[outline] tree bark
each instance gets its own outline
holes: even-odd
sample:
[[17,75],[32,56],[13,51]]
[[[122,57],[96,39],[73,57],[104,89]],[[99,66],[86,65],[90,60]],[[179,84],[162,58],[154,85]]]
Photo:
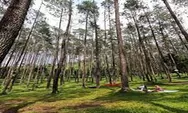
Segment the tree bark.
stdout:
[[[52,94],[54,94],[58,92],[58,81],[61,71],[62,73],[62,68],[64,65],[66,58],[66,48],[67,50],[66,46],[66,42],[69,34],[70,27],[72,16],[72,0],[70,0],[69,3],[69,17],[68,22],[65,33],[64,33],[65,35],[63,40],[62,41],[61,50],[60,61],[58,63],[57,70],[56,68],[54,79],[53,78],[53,83]],[[59,28],[61,29],[61,24]],[[60,37],[60,34],[59,35]]]
[[[14,65],[14,69],[12,69],[16,71],[16,73],[13,79],[11,84],[10,85],[9,91],[13,90],[12,89],[12,85],[13,86],[16,79],[18,75],[19,71],[21,67],[22,61],[24,60],[21,59],[23,55],[23,59],[24,58],[23,54],[24,55],[25,48],[26,49],[30,38],[32,34],[36,24],[38,16],[39,16],[41,8],[42,8],[43,2],[44,1],[42,1],[38,10],[34,21],[30,31],[27,38],[23,48],[21,50],[20,55],[19,53],[18,58],[15,64]],[[20,61],[20,66],[18,66],[19,64]]]
[[123,39],[122,36],[120,24],[119,11],[119,5],[118,0],[114,0],[115,14],[116,26],[116,30],[118,42],[119,55],[120,61],[120,66],[121,78],[122,88],[121,86],[121,91],[127,91],[129,89],[128,78],[126,66],[126,63],[124,51]]
[[1,64],[6,55],[9,51],[13,44],[24,22],[25,18],[27,14],[27,12],[31,3],[31,0],[12,0],[10,4],[1,21],[0,22],[0,64]]

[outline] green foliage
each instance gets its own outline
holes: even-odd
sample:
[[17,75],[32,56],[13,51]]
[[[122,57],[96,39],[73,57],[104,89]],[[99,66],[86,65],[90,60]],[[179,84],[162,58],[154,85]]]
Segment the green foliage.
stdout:
[[101,5],[105,7],[112,8],[113,8],[113,4],[114,4],[113,0],[106,0],[102,2]]
[[65,0],[43,0],[48,3],[47,4],[46,6],[49,11],[49,13],[56,17],[60,17],[60,12],[64,11],[65,13],[66,11],[67,10],[70,3],[71,2],[73,1]]
[[124,8],[130,9],[131,10],[135,10],[139,8],[141,6],[138,0],[126,0],[126,3],[124,4]]
[[[184,73],[188,72],[188,59],[187,55],[184,54],[180,55],[171,54],[173,58],[174,59],[177,66],[177,69],[180,71],[178,72]],[[167,66],[171,67],[171,72],[174,72],[175,68],[174,70],[174,65],[171,63],[170,54],[169,54],[165,56],[165,62],[169,65]]]
[[98,10],[99,8],[96,3],[97,2],[87,1],[83,1],[82,3],[77,5],[77,7],[79,11],[79,13],[88,14],[86,13],[90,14],[88,15],[92,17],[94,13],[97,17],[99,14]]
[[188,59],[187,55],[177,55],[176,57],[175,55],[175,60],[177,64],[177,67],[180,72],[188,72]]

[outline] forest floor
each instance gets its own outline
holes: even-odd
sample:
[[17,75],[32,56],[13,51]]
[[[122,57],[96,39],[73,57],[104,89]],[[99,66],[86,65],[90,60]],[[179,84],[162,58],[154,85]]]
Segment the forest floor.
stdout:
[[[61,86],[58,94],[54,95],[50,94],[51,89],[47,90],[45,88],[45,84],[40,85],[34,91],[28,90],[23,84],[22,86],[16,85],[13,90],[7,95],[0,95],[0,113],[17,113],[15,112],[24,113],[188,113],[188,77],[183,79],[173,79],[174,81],[173,83],[169,83],[165,81],[161,81],[157,83],[153,84],[148,84],[148,89],[153,89],[155,84],[159,85],[163,88],[169,90],[178,90],[178,92],[168,93],[164,93],[154,92],[150,93],[138,92],[131,92],[123,93],[119,92],[120,88],[118,87],[112,87],[102,86],[98,89],[89,88],[85,88],[85,89],[81,87],[81,83],[76,83],[73,81],[67,82],[62,86]],[[136,81],[130,82],[130,86],[135,89],[138,86],[144,84],[140,81]],[[102,85],[108,82],[103,81],[101,84]],[[92,84],[88,84],[88,86],[92,86]]]

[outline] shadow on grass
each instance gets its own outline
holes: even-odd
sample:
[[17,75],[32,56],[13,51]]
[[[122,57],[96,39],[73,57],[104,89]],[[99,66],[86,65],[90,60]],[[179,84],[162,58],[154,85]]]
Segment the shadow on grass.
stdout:
[[10,107],[10,108],[4,110],[3,113],[17,113],[19,109],[23,108],[29,105],[33,104],[37,102],[42,101],[49,97],[51,95],[46,95],[46,96],[40,99],[30,102],[24,102],[20,104],[18,104],[18,105],[14,107]]
[[125,109],[127,108],[123,109],[107,108],[106,108],[102,105],[106,103],[107,102],[98,101],[94,101],[92,102],[86,102],[75,105],[68,106],[60,108],[58,111],[64,113],[62,112],[67,111],[67,113],[134,113],[129,109]]
[[[20,109],[35,103],[39,101],[48,102],[52,102],[57,101],[66,100],[83,97],[86,96],[98,93],[104,94],[105,95],[100,95],[95,98],[91,100],[94,101],[93,105],[88,104],[81,104],[77,106],[70,106],[67,108],[62,108],[63,111],[63,109],[76,110],[83,110],[89,113],[131,113],[135,112],[136,113],[135,111],[130,111],[130,109],[129,108],[117,109],[107,108],[103,107],[100,103],[98,104],[94,102],[101,101],[105,102],[107,103],[119,101],[132,101],[145,103],[150,104],[157,107],[156,109],[159,107],[166,110],[170,111],[179,112],[181,113],[188,112],[184,109],[178,109],[178,107],[173,108],[168,106],[154,103],[154,101],[160,103],[166,101],[172,103],[176,103],[184,101],[188,101],[188,91],[186,88],[187,86],[183,87],[183,85],[174,85],[170,85],[159,83],[155,83],[157,84],[165,87],[169,87],[170,89],[177,88],[183,88],[177,93],[170,93],[172,94],[166,93],[148,93],[148,94],[141,92],[129,92],[125,93],[117,92],[120,88],[114,87],[109,87],[101,86],[100,89],[94,89],[88,88],[82,89],[81,85],[72,83],[71,85],[63,85],[65,86],[59,88],[60,90],[59,89],[60,92],[54,95],[51,95],[51,89],[46,91],[45,87],[40,87],[45,89],[40,89],[35,91],[25,92],[19,89],[19,90],[14,93],[7,96],[6,98],[9,98],[6,100],[17,99],[17,97],[31,98],[34,98],[34,100],[30,102],[24,102],[20,104],[19,103],[16,107],[12,107],[4,111],[4,113],[16,113]],[[149,112],[148,109],[143,109],[146,110],[142,112]],[[106,90],[107,88],[107,92],[105,93],[101,92]],[[149,86],[153,86],[153,84],[148,84]],[[0,96],[2,99],[5,97]],[[1,101],[5,101],[6,99],[5,100],[1,100]],[[140,83],[136,83],[136,85],[138,84]],[[139,111],[138,108],[137,111]],[[83,102],[84,103],[85,99]]]
[[[86,109],[84,112],[87,113],[139,113],[137,112],[142,113],[161,113],[161,112],[165,113],[169,112],[169,113],[173,112],[178,113],[188,113],[188,111],[186,110],[185,110],[174,108],[167,106],[159,104],[154,103],[150,103],[152,104],[157,107],[152,109],[141,108],[137,108],[131,109],[127,108],[119,109],[111,108],[99,107]],[[157,108],[159,107],[165,109],[163,110],[162,111]]]
[[[138,113],[138,110],[136,112],[136,109],[133,111],[129,109],[123,108],[125,109],[116,109],[112,108],[98,107],[99,108],[94,108],[85,110],[84,112],[87,113]],[[145,110],[141,111],[139,111],[139,113],[149,113],[149,111]]]
[[160,101],[166,99],[167,101],[180,102],[186,100],[188,100],[188,89],[179,89],[179,91],[177,92],[168,93],[162,92],[154,92],[146,93],[137,91],[133,91],[127,92],[126,93],[120,92],[116,89],[114,88],[110,88],[112,91],[106,95],[105,95],[101,97],[98,97],[94,100],[109,100],[109,99],[113,100],[117,100],[132,101],[130,100],[135,101],[140,101],[144,102],[153,101]]
[[85,90],[83,89],[79,89],[69,90],[63,89],[65,90],[62,90],[58,93],[57,94],[53,94],[51,97],[47,98],[44,100],[42,101],[47,102],[51,102],[64,100],[68,100],[72,98],[77,98],[81,97],[86,96],[92,93],[92,92],[86,89]]
[[148,93],[148,94],[141,92],[137,92],[133,91],[124,93],[123,92],[115,91],[117,92],[111,91],[113,92],[109,94],[101,97],[96,98],[95,100],[110,100],[108,99],[116,101],[122,100],[125,101],[133,100],[138,101],[144,101],[155,100],[161,97],[156,98],[156,95],[152,93]]
[[64,110],[68,110],[68,113],[136,113],[138,112],[133,112],[128,109],[113,109],[107,108],[100,106],[96,107],[91,107],[85,108],[79,109],[81,108],[77,109],[61,109],[59,110],[63,112]]
[[36,102],[38,101],[34,101],[34,102],[23,103],[15,107],[12,107],[3,111],[3,113],[17,113],[19,109],[20,109],[27,106],[35,103]]
[[86,88],[87,89],[83,89],[80,85],[80,87],[74,84],[72,85],[73,84],[69,85],[63,87],[59,86],[59,92],[57,94],[53,94],[52,96],[51,92],[51,88],[49,89],[41,88],[43,89],[39,88],[33,91],[25,90],[21,89],[21,88],[13,90],[13,92],[8,93],[10,94],[4,95],[0,95],[0,102],[3,102],[15,99],[17,99],[17,97],[27,99],[28,97],[28,100],[33,99],[39,99],[45,97],[47,95],[51,95],[47,97],[49,98],[44,99],[43,102],[52,102],[57,101],[64,100],[72,98],[76,98],[85,96],[92,93],[92,91],[91,90]]
[[[159,107],[170,112],[184,113],[188,113],[188,110],[183,109],[179,109],[179,108],[175,106],[173,107],[166,106],[161,104],[157,104],[153,101],[162,103],[164,102],[175,103],[181,105],[182,103],[180,102],[187,102],[188,100],[188,93],[159,93],[155,92],[151,93],[146,93],[148,94],[141,92],[135,92],[131,91],[133,92],[128,92],[124,93],[120,92],[111,93],[102,97],[99,97],[94,100],[97,101],[105,101],[109,102],[124,101],[130,101],[141,102],[146,104],[150,104],[154,106]],[[129,113],[125,108],[122,113]],[[184,105],[185,109],[188,105]],[[116,113],[116,111],[112,111],[114,110],[111,111]],[[117,112],[117,113],[121,111],[122,110],[118,111]],[[104,108],[103,110],[105,110]]]
[[160,104],[157,103],[149,102],[154,105],[162,108],[167,110],[171,112],[182,113],[188,113],[188,110],[186,110],[174,108]]

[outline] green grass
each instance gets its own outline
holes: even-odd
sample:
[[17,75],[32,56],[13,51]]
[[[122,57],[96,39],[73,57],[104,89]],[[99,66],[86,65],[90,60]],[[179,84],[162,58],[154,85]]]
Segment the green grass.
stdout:
[[[45,84],[40,85],[35,91],[29,91],[24,85],[20,86],[16,85],[11,93],[7,95],[0,95],[0,112],[4,111],[8,112],[12,111],[15,112],[17,111],[21,113],[63,113],[188,113],[188,88],[187,79],[176,79],[174,83],[169,84],[165,81],[160,81],[156,84],[158,84],[165,89],[172,90],[179,90],[178,92],[172,93],[148,93],[148,94],[140,92],[131,92],[123,93],[119,92],[120,88],[116,87],[106,87],[102,86],[102,87],[98,89],[82,88],[80,83],[78,84],[73,82],[73,81],[65,83],[64,85],[59,88],[60,92],[55,95],[51,95],[51,89],[47,90],[45,88]],[[130,83],[131,88],[135,88],[144,83],[140,81],[135,81]],[[154,84],[147,84],[151,90],[154,86]],[[104,81],[100,84],[104,84]],[[90,86],[93,84],[89,84]]]

